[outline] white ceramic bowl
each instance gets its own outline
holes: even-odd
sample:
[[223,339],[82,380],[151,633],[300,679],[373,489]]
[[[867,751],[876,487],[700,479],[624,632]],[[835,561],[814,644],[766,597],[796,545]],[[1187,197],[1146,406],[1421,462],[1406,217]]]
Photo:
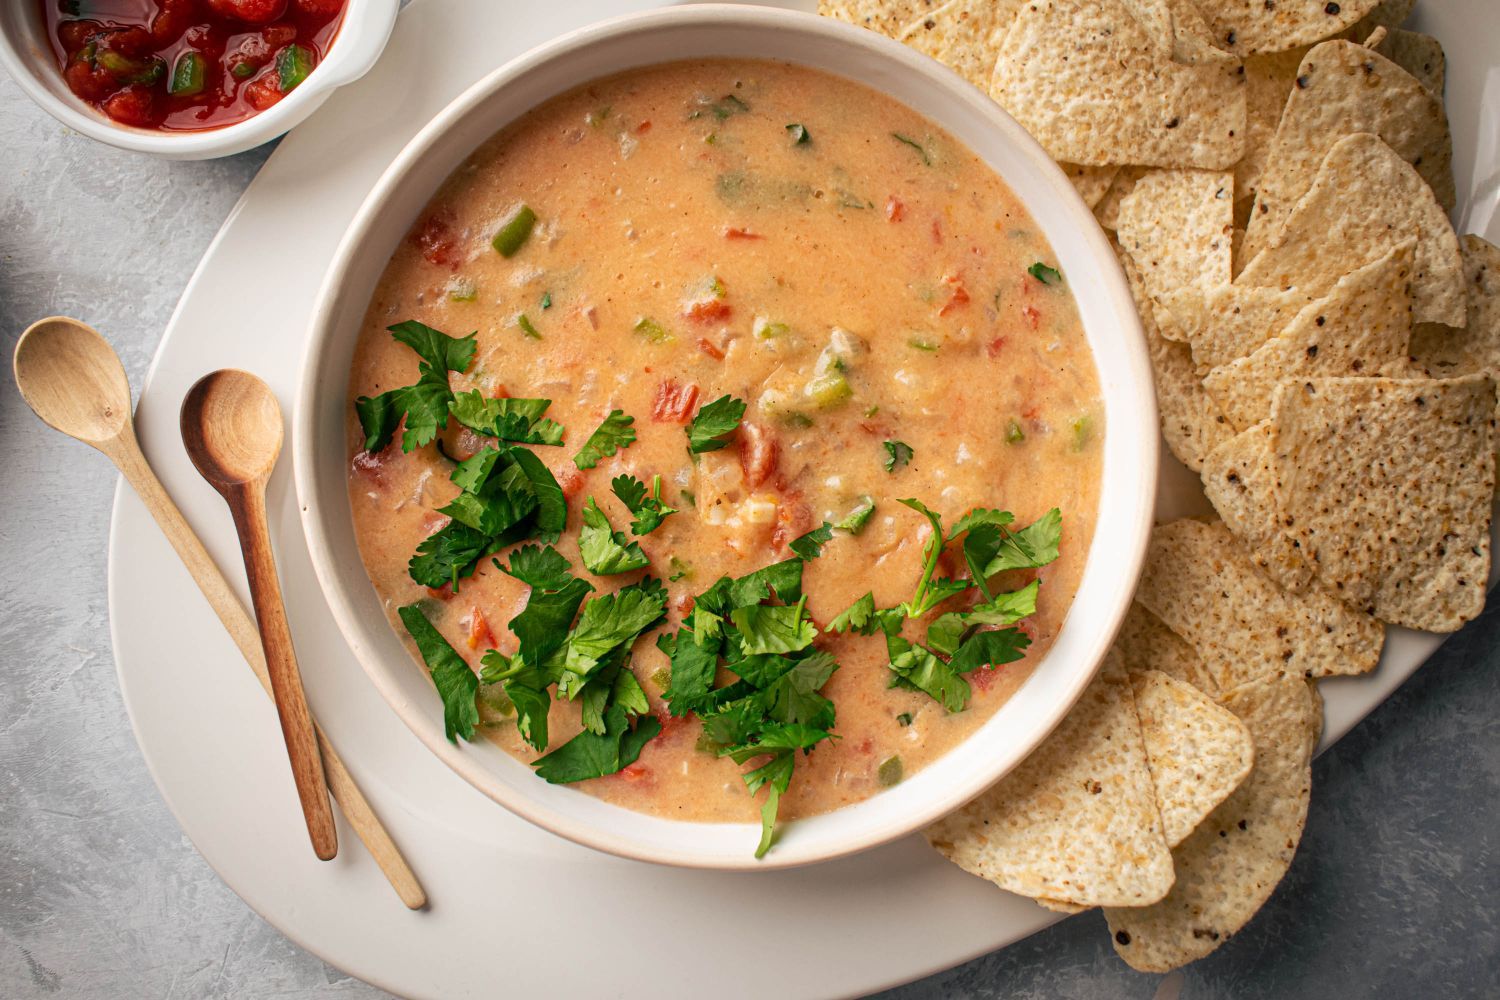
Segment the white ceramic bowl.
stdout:
[[310,116],[335,89],[360,78],[371,68],[389,40],[401,0],[349,0],[343,20],[326,55],[305,81],[271,107],[241,122],[220,128],[175,133],[118,124],[74,95],[64,81],[48,39],[40,5],[33,0],[0,0],[0,65],[34,102],[63,124],[91,138],[118,147],[171,159],[207,159],[243,152],[278,137]]
[[[431,751],[493,800],[543,827],[588,846],[631,858],[714,869],[771,869],[822,861],[871,847],[921,828],[970,799],[1015,766],[1060,720],[1089,681],[1110,645],[1134,590],[1151,524],[1158,457],[1157,415],[1143,338],[1123,275],[1104,236],[1066,178],[1031,138],[992,101],[941,65],[875,33],[814,16],[743,6],[684,6],[607,21],[564,36],[495,71],[453,102],[410,142],[367,197],[336,253],[315,307],[294,420],[295,475],[313,564],[342,633],[384,697]],[[455,747],[445,739],[440,699],[390,626],[360,560],[346,490],[346,394],[355,344],[371,294],[389,258],[436,188],[476,146],[529,109],[590,79],[643,65],[696,57],[764,57],[768,55],[840,74],[897,98],[951,132],[990,164],[1022,198],[1051,243],[1073,290],[1095,356],[1106,410],[1102,488],[1095,536],[1074,605],[1052,649],[1014,696],[964,744],[899,785],[851,807],[787,824],[764,861],[751,857],[759,830],[751,825],[687,823],[635,813],[537,778],[531,769],[485,741]]]

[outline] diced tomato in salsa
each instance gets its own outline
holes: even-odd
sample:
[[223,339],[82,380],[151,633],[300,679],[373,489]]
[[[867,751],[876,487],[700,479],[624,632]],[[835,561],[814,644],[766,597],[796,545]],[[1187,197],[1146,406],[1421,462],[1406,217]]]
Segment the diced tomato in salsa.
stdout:
[[778,445],[773,433],[759,424],[743,422],[738,430],[740,463],[746,487],[753,489],[763,484],[775,473],[778,459]]
[[347,0],[91,0],[81,5],[39,0],[59,71],[74,94],[120,124],[166,131],[189,131],[216,128],[240,122],[275,104],[317,66],[337,35]]
[[653,401],[652,417],[655,422],[678,423],[685,424],[689,422],[694,411],[699,395],[699,387],[694,383],[680,384],[675,379],[667,378],[659,382]]

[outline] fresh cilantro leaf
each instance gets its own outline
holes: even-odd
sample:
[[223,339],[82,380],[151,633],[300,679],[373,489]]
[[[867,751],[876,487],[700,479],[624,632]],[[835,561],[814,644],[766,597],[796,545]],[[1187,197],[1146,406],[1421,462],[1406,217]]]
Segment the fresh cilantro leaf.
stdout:
[[949,531],[947,541],[952,542],[961,534],[983,526],[1005,527],[1013,522],[1013,516],[1010,512],[984,508],[974,508],[958,520]]
[[991,668],[1022,659],[1031,639],[1017,627],[996,630],[985,630],[976,632],[966,640],[953,655],[950,661],[950,668],[957,674],[967,673],[981,666]]
[[558,590],[565,586],[573,579],[570,572],[571,564],[551,546],[526,545],[511,553],[509,566],[503,566],[496,560],[495,565],[505,573],[533,588],[545,590]]
[[457,592],[459,578],[469,575],[480,559],[498,547],[494,537],[457,521],[453,521],[423,540],[408,565],[409,575],[418,584],[436,589],[451,584]]
[[405,628],[417,646],[443,703],[445,734],[451,742],[458,743],[457,736],[472,742],[475,728],[479,720],[476,698],[479,681],[468,665],[430,622],[416,603],[399,608],[398,613]]
[[892,132],[890,136],[903,144],[913,148],[920,156],[925,166],[932,166],[932,160],[928,151],[922,144],[911,138],[899,133]]
[[571,578],[562,586],[554,590],[533,588],[523,610],[507,623],[519,642],[518,657],[532,665],[540,667],[567,642],[569,630],[585,599],[594,588],[584,580]]
[[567,517],[567,504],[560,485],[545,464],[532,452],[523,448],[510,449],[509,458],[522,470],[538,503],[534,530],[531,537],[546,544],[556,543],[565,529]]
[[[615,647],[632,643],[640,633],[655,625],[664,614],[666,604],[665,591],[658,586],[654,588],[642,585],[633,585],[590,601],[584,606],[576,627],[568,639],[564,669],[576,677],[586,678]],[[559,685],[559,693],[567,697],[572,697],[578,684],[565,678]]]
[[746,409],[746,403],[726,394],[702,407],[686,429],[691,455],[722,449],[727,446],[729,435],[738,427]]
[[573,461],[579,470],[593,469],[604,457],[613,456],[619,450],[626,448],[636,440],[636,433],[632,426],[634,418],[625,414],[622,410],[615,409],[611,411],[574,456]]
[[875,510],[875,502],[869,495],[861,496],[855,507],[842,519],[833,525],[834,528],[857,536],[863,529]]
[[833,727],[835,719],[834,703],[817,692],[829,679],[838,666],[832,655],[823,651],[816,651],[800,661],[765,689],[769,699],[768,715],[779,722],[803,724],[816,729],[827,730]]
[[453,416],[461,423],[480,434],[511,442],[554,446],[563,444],[563,425],[541,417],[550,404],[550,400],[509,398],[501,399],[487,399],[477,389],[456,395],[450,407]]
[[605,732],[601,734],[586,730],[535,762],[536,773],[550,783],[571,783],[615,773],[636,762],[644,745],[660,733],[662,725],[652,716],[643,716],[631,727],[626,708],[616,703],[605,712]]
[[830,523],[825,521],[818,527],[793,540],[788,546],[791,551],[805,560],[811,560],[820,557],[824,545],[832,539],[833,527]]
[[635,516],[630,530],[639,537],[656,530],[667,516],[677,512],[676,508],[665,506],[661,498],[661,476],[654,477],[652,490],[649,496],[644,483],[629,474],[616,477],[611,483],[612,492]]
[[407,321],[388,328],[396,340],[414,350],[420,358],[418,381],[412,385],[390,390],[375,397],[358,397],[355,405],[365,436],[365,450],[372,452],[381,451],[388,445],[402,417],[407,421],[402,443],[403,452],[431,443],[439,429],[446,427],[449,407],[453,397],[448,381],[448,371],[461,372],[469,367],[477,348],[476,333],[457,339],[416,321]]
[[763,785],[768,786],[767,797],[761,808],[762,833],[755,852],[757,858],[764,857],[774,841],[775,826],[779,811],[779,800],[789,787],[795,766],[794,756],[789,752],[775,756],[767,763],[745,775],[744,779],[753,794]]
[[841,613],[835,617],[825,631],[840,634],[852,632],[868,635],[873,633],[872,621],[876,611],[876,607],[872,592],[868,592]]
[[1000,594],[965,613],[968,620],[974,623],[1001,626],[1014,624],[1036,612],[1040,581],[1034,580],[1020,589]]
[[626,651],[620,646],[610,653],[606,663],[597,674],[587,680],[577,697],[581,711],[581,722],[586,730],[603,736],[607,730],[605,716],[626,656]]
[[1058,557],[1061,535],[1061,514],[1059,509],[1054,508],[1031,524],[1017,532],[1007,532],[1001,540],[997,553],[985,566],[984,575],[988,577],[1009,569],[1036,568],[1049,564]]
[[763,857],[773,842],[780,797],[789,787],[795,768],[795,750],[808,750],[831,735],[824,730],[795,723],[765,726],[753,742],[727,748],[720,753],[742,764],[757,757],[770,755],[770,760],[742,776],[751,795],[768,786],[767,798],[761,807],[762,835],[756,850],[756,858]]
[[[520,523],[538,509],[538,501],[528,481],[517,465],[491,462],[488,475],[472,490],[465,489],[439,512],[488,536],[497,536]],[[462,464],[453,474],[467,482],[475,480],[471,469]],[[482,452],[467,461],[472,462],[486,456]]]
[[803,615],[805,599],[795,605],[783,606],[753,605],[733,610],[729,615],[743,637],[744,651],[748,655],[797,652],[811,645],[817,634],[816,626]]
[[728,607],[741,607],[757,603],[767,598],[772,592],[782,602],[797,602],[801,597],[801,586],[804,563],[799,557],[766,566],[730,582],[727,586]]
[[917,618],[923,616],[943,601],[966,590],[972,585],[970,581],[933,578],[944,545],[945,537],[940,517],[919,500],[908,498],[897,501],[924,515],[931,525],[931,531],[923,547],[924,567],[913,597],[901,607],[908,617]]
[[594,499],[590,498],[583,510],[583,527],[579,536],[580,553],[585,566],[595,575],[612,575],[644,568],[649,565],[649,560],[636,542],[630,541],[623,532],[615,532]]
[[508,657],[496,650],[490,650],[483,656],[480,680],[486,684],[500,683],[515,708],[518,733],[537,751],[545,750],[548,743],[548,717],[550,698],[547,688],[549,682],[541,670],[520,656]]
[[1062,280],[1062,275],[1058,270],[1040,261],[1034,263],[1027,269],[1029,274],[1044,285],[1053,284]]
[[643,715],[650,711],[649,701],[634,673],[627,666],[619,672],[613,685],[611,701],[625,708],[628,714]]
[[971,694],[969,685],[950,664],[943,661],[931,651],[897,636],[886,636],[892,674],[892,685],[923,692],[943,704],[945,710],[951,713],[962,711],[966,707]]
[[899,440],[888,440],[883,442],[883,447],[888,455],[882,464],[885,470],[893,473],[897,468],[907,466],[915,453],[908,444]]

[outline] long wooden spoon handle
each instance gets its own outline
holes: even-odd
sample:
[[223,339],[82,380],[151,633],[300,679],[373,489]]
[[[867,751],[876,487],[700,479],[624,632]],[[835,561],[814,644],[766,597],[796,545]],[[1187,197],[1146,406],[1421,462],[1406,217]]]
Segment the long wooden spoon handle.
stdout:
[[256,480],[225,493],[240,540],[246,571],[278,714],[299,798],[315,853],[321,860],[330,860],[337,854],[337,837],[324,772],[289,629],[269,534],[263,481]]
[[[220,570],[144,458],[133,435],[128,430],[103,449],[143,501],[268,695],[274,696],[255,623]],[[367,848],[403,903],[413,910],[427,906],[427,896],[407,861],[384,827],[326,735],[319,728],[318,737],[330,789],[343,810],[346,819]]]

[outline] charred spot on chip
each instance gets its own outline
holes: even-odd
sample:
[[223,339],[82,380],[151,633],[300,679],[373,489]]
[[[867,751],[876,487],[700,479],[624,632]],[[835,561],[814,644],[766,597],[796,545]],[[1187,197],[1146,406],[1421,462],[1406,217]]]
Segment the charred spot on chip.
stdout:
[[1309,76],[1305,74],[1297,76],[1295,83],[1298,89],[1306,89],[1309,83]]
[[1165,123],[1165,128],[1170,129],[1174,129],[1178,127],[1180,123],[1180,118],[1175,116]]
[[1335,2],[1328,2],[1324,9],[1326,14],[1333,16],[1338,15],[1341,11],[1340,5]]
[[1320,327],[1324,326],[1326,322],[1326,316],[1319,315],[1315,321],[1316,325]]
[[1315,358],[1318,353],[1318,345],[1309,345],[1306,350],[1306,356],[1310,359]]
[[1128,946],[1131,942],[1131,937],[1129,933],[1123,929],[1116,932],[1115,937],[1116,942],[1123,946]]

